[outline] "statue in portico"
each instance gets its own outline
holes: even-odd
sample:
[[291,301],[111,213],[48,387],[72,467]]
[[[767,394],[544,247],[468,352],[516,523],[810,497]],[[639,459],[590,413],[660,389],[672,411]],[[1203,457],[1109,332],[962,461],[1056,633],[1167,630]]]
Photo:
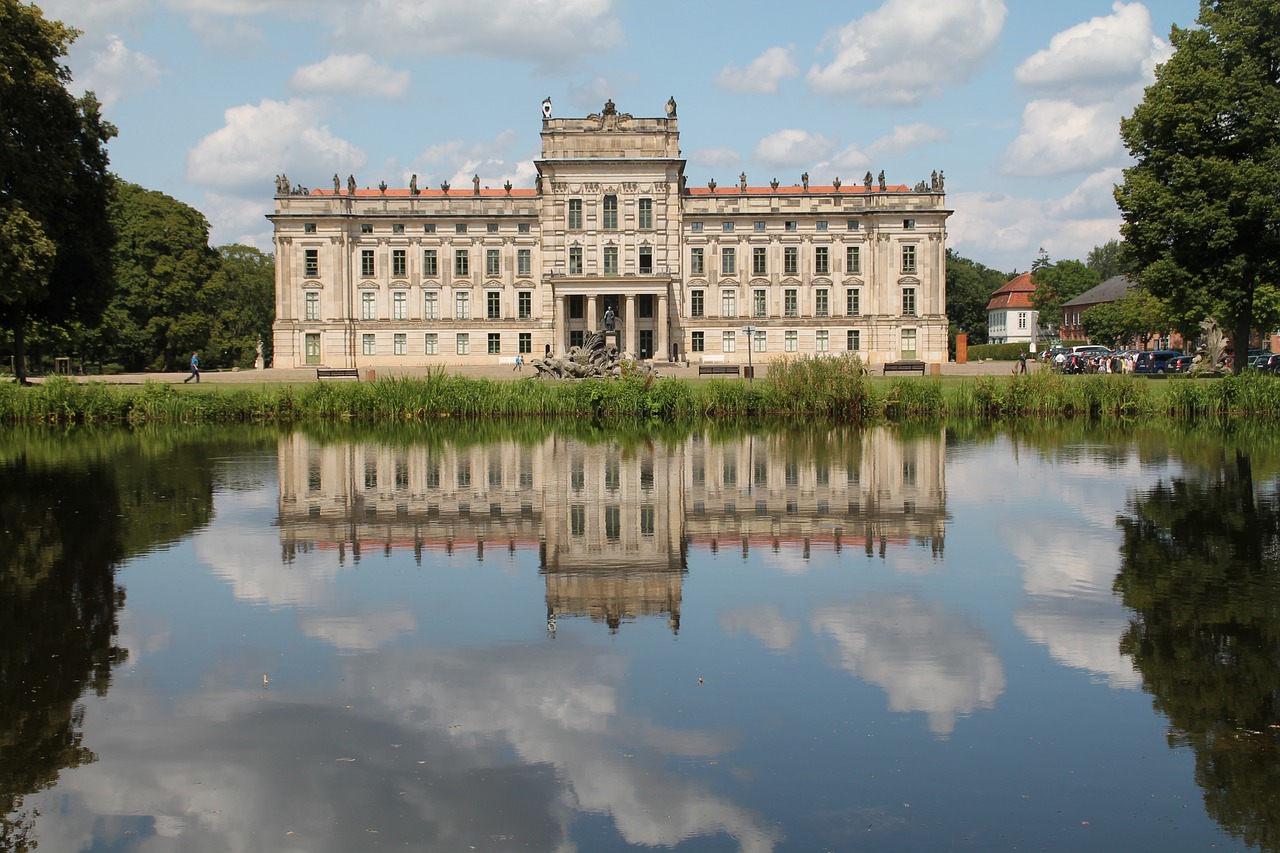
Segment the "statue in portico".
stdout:
[[666,114],[668,118],[676,118],[677,114],[677,105],[673,95],[671,96],[666,104]]
[[616,316],[611,305],[606,307],[604,315],[604,328],[606,332],[614,332],[616,329]]

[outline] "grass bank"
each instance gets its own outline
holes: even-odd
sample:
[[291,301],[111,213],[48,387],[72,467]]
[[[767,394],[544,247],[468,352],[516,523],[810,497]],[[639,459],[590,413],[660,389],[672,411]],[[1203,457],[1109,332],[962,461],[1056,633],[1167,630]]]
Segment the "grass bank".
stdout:
[[1164,415],[1180,418],[1280,415],[1280,379],[1252,373],[1212,380],[1177,378],[1158,380],[1132,376],[1064,376],[1048,373],[1001,377],[885,379],[866,375],[857,358],[801,358],[770,364],[767,376],[752,383],[737,379],[687,381],[629,376],[616,381],[557,382],[528,378],[506,381],[467,378],[437,370],[420,379],[394,378],[374,382],[286,384],[260,387],[194,388],[156,382],[134,387],[54,379],[37,386],[0,385],[0,422],[11,424],[64,423],[285,423],[344,420],[417,421],[438,418],[586,418],[603,421],[647,422],[710,418],[811,416],[858,422],[944,417],[1015,418],[1019,417],[1078,416],[1121,418]]

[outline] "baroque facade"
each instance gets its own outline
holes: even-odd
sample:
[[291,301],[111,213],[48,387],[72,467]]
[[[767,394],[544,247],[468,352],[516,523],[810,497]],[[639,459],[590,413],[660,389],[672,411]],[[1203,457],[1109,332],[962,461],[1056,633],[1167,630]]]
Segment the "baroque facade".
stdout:
[[685,180],[674,99],[659,118],[639,118],[617,111],[612,102],[586,118],[553,118],[549,100],[543,103],[542,146],[534,189],[481,187],[478,176],[469,187],[407,188],[360,189],[334,175],[333,189],[307,190],[278,178],[274,209],[277,317],[274,329],[275,366],[378,367],[503,363],[565,352],[592,331],[603,330],[607,311],[616,317],[619,347],[644,359],[741,364],[787,356],[853,353],[871,365],[900,360],[946,361],[948,340],[945,307],[945,197],[941,175],[908,187],[866,177],[860,184],[809,185],[807,172],[798,185],[749,186],[745,174],[733,186],[688,187]]

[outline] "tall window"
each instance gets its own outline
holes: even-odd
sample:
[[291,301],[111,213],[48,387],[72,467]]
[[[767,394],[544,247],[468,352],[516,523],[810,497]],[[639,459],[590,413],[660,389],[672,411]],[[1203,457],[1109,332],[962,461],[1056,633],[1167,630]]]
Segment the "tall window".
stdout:
[[517,275],[524,277],[531,276],[531,249],[517,249]]
[[815,316],[822,317],[829,316],[830,312],[829,299],[829,290],[822,288],[815,291]]
[[860,350],[860,330],[849,330],[847,333],[847,349],[850,351],[856,351]]
[[424,351],[426,355],[438,355],[438,333],[426,333],[424,341]]
[[372,320],[376,319],[376,293],[367,291],[361,294],[361,320]]
[[648,198],[640,198],[638,201],[638,228],[644,230],[653,229],[653,212],[652,199]]
[[814,264],[814,270],[815,274],[829,274],[830,270],[829,251],[829,247],[823,246],[815,247]]
[[905,316],[915,316],[917,312],[916,299],[916,292],[915,288],[904,288],[902,292],[902,314]]
[[902,248],[902,273],[915,273],[917,268],[916,259],[916,247],[913,245],[904,245]]
[[396,333],[393,337],[393,354],[402,356],[407,354],[407,335],[404,333]]
[[469,319],[469,292],[463,291],[455,293],[455,307],[454,318],[463,320]]
[[320,318],[320,293],[313,291],[308,291],[305,295],[305,320],[312,321],[318,321]]
[[583,202],[581,198],[568,199],[568,230],[581,230],[583,227]]
[[752,270],[754,275],[767,275],[767,249],[763,247],[755,247],[752,251]]
[[763,330],[756,330],[754,338],[754,350],[757,352],[767,352],[767,333]]
[[798,247],[790,246],[784,248],[784,274],[793,275],[798,274]]
[[653,273],[653,248],[650,246],[641,246],[638,250],[638,257],[639,273],[643,275]]
[[497,355],[501,353],[501,344],[500,333],[489,333],[487,336],[487,348],[488,354]]
[[583,251],[582,247],[575,246],[569,248],[568,261],[568,272],[571,274],[581,274],[583,271]]
[[705,352],[705,334],[701,331],[695,331],[691,333],[691,344],[690,348],[692,352]]
[[403,320],[407,319],[407,305],[408,293],[405,291],[394,291],[392,294],[392,318],[396,320]]
[[407,273],[406,249],[396,249],[392,251],[392,275],[398,277],[404,277]]
[[486,249],[486,275],[491,277],[500,275],[500,251],[497,249]]
[[726,353],[731,353],[736,351],[736,333],[730,330],[722,332],[722,351]]
[[815,334],[815,351],[820,352],[825,352],[829,351],[829,330],[818,330]]
[[428,277],[434,277],[438,276],[438,261],[436,249],[424,249],[423,256],[423,276]]
[[455,276],[464,277],[469,276],[469,252],[465,249],[455,249],[455,268],[454,272]]
[[518,319],[530,319],[532,314],[531,306],[532,306],[532,291],[520,291],[517,293],[518,307]]
[[455,340],[456,355],[469,355],[469,333],[457,333]]
[[915,329],[902,329],[902,350],[901,357],[905,360],[912,360],[916,358],[917,354],[917,337]]
[[500,291],[488,291],[486,294],[486,318],[490,320],[496,320],[501,318],[501,295]]
[[721,317],[736,317],[736,291],[727,289],[722,291],[722,302]]
[[723,247],[721,250],[721,273],[724,275],[734,275],[736,272],[736,253],[734,247]]
[[1027,329],[1027,316],[1026,312],[1018,312],[1018,325],[1019,329]]
[[304,268],[306,277],[317,277],[319,274],[318,249],[306,249],[304,252]]
[[532,334],[527,332],[521,332],[518,337],[518,352],[521,354],[528,354],[532,352]]
[[690,275],[705,275],[705,257],[703,248],[692,248],[690,251]]
[[375,269],[374,250],[370,249],[361,250],[361,275],[367,277],[371,277],[375,275]]
[[603,198],[602,215],[602,229],[609,230],[616,230],[618,226],[618,201],[616,195],[608,195]]
[[362,354],[368,356],[376,355],[376,339],[374,334],[362,334]]
[[857,288],[851,288],[846,291],[846,314],[849,316],[858,316],[861,314],[860,305],[860,290]]
[[705,315],[704,294],[704,290],[693,290],[691,293],[691,304],[690,317],[701,317]]
[[439,320],[439,301],[438,294],[433,291],[424,292],[424,320]]
[[791,288],[784,290],[784,316],[789,317],[794,317],[798,316],[798,290]]
[[605,246],[603,250],[603,272],[607,275],[614,275],[618,274],[619,268],[619,251],[617,246]]
[[767,314],[767,290],[763,289],[756,289],[753,293],[753,313],[755,317],[765,317]]
[[856,246],[849,246],[846,250],[846,272],[853,274],[861,274],[860,247]]
[[798,332],[794,330],[787,330],[784,335],[784,351],[789,352],[796,352],[798,349]]

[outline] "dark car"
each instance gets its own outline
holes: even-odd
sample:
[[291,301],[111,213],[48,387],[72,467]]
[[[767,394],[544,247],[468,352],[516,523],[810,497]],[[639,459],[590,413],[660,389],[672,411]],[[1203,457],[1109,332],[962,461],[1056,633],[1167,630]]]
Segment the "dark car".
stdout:
[[1188,355],[1180,355],[1165,362],[1164,369],[1164,373],[1184,373],[1188,372],[1194,363],[1196,357]]
[[1260,372],[1274,374],[1280,373],[1280,354],[1271,354],[1259,360],[1254,367]]
[[1139,351],[1134,367],[1134,373],[1153,374],[1164,373],[1166,364],[1169,360],[1183,355],[1183,353],[1173,350]]

